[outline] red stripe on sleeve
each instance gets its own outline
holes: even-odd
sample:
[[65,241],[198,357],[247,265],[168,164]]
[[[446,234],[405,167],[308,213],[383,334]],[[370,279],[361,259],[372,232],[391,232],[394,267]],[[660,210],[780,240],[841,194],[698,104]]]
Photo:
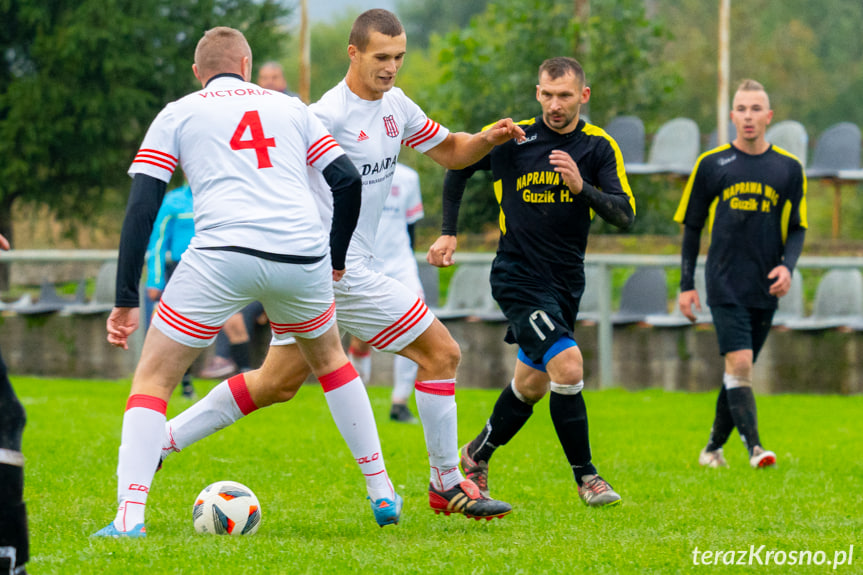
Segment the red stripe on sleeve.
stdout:
[[126,406],[126,411],[132,408],[139,407],[152,410],[165,415],[167,410],[167,402],[160,398],[154,396],[142,394],[134,394],[128,398]]
[[328,374],[323,375],[318,378],[325,393],[332,391],[360,377],[354,367],[351,363],[346,363],[345,365]]
[[252,412],[258,409],[251,397],[245,379],[244,374],[241,373],[228,379],[228,384],[233,397],[243,415],[247,415]]

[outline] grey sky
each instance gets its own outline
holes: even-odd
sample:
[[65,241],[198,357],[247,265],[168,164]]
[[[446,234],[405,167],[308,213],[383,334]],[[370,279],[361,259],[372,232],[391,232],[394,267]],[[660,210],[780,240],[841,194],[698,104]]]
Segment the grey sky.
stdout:
[[359,12],[373,8],[382,8],[395,11],[396,5],[396,0],[307,0],[307,4],[309,12],[309,17],[311,21],[326,21],[333,15],[341,15],[347,10],[352,10]]

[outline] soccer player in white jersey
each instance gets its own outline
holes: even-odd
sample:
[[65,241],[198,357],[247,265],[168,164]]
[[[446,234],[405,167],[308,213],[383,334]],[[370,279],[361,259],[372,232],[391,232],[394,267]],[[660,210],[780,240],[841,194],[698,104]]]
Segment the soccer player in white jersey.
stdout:
[[[500,120],[489,129],[475,134],[452,133],[429,117],[393,83],[406,53],[406,35],[397,17],[387,10],[375,9],[360,14],[352,26],[348,49],[350,65],[345,79],[311,106],[360,172],[363,180],[362,205],[359,220],[347,255],[348,269],[343,280],[334,285],[339,326],[380,350],[398,353],[416,362],[419,366],[415,385],[417,408],[423,426],[430,465],[429,504],[436,513],[460,513],[473,518],[499,518],[511,511],[511,505],[482,496],[474,482],[465,479],[459,469],[455,391],[456,369],[460,359],[460,348],[443,324],[436,319],[416,293],[371,268],[376,232],[402,144],[426,154],[445,167],[464,167],[478,160],[496,146],[513,138],[523,139],[524,131],[509,119]],[[236,410],[219,412],[219,419],[202,417],[204,399],[167,423],[163,457],[239,419]],[[310,371],[296,346],[289,346],[296,361],[278,377],[254,377],[246,383],[258,407],[292,398]],[[319,194],[324,222],[329,221],[333,204]],[[338,422],[338,410],[331,401],[330,408]]]
[[[108,342],[128,350],[128,338],[138,325],[138,286],[146,244],[167,183],[180,163],[193,192],[195,236],[166,288],[145,341],[124,414],[118,468],[118,511],[113,521],[94,535],[102,537],[145,537],[144,508],[160,456],[167,403],[180,378],[201,350],[210,344],[226,320],[251,301],[261,301],[271,321],[274,341],[290,338],[298,345],[272,347],[259,371],[234,377],[217,394],[208,394],[209,405],[242,414],[255,409],[255,398],[245,387],[257,378],[276,379],[300,350],[348,428],[339,427],[367,479],[367,490],[379,525],[398,522],[401,502],[387,476],[366,389],[343,351],[335,321],[333,283],[344,276],[346,250],[359,213],[361,182],[356,170],[321,122],[297,99],[249,84],[252,54],[244,36],[235,29],[220,27],[207,31],[197,45],[193,72],[204,88],[166,106],[153,121],[129,171],[133,181],[121,237],[115,307],[107,320]],[[328,239],[309,189],[307,165],[321,171],[332,191],[335,213]]]
[[[420,297],[425,299],[413,247],[414,243],[413,226],[424,216],[419,177],[416,171],[400,162],[396,167],[390,192],[385,201],[377,232],[374,250],[374,269],[401,282]],[[391,397],[390,420],[409,424],[418,422],[406,404],[412,393],[417,373],[417,364],[408,358],[396,354],[393,358],[393,389]],[[348,356],[364,382],[369,382],[371,374],[371,345],[353,336],[349,348]]]

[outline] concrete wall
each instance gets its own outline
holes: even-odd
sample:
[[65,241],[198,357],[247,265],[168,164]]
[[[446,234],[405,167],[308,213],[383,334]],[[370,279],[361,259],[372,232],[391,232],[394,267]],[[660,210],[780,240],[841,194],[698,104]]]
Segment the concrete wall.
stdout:
[[[78,316],[55,315],[39,317],[7,316],[0,318],[0,348],[12,374],[26,374],[56,377],[117,379],[131,376],[135,367],[135,352],[112,348],[105,339],[105,314]],[[715,334],[711,326],[664,328],[631,325],[614,327],[614,382],[627,389],[661,388],[666,390],[703,391],[717,389],[722,379],[724,361],[718,354]],[[754,387],[759,393],[817,393],[850,394],[863,392],[863,333],[828,331],[815,332],[773,330],[755,366]],[[503,342],[506,323],[448,319],[446,324],[463,351],[458,376],[458,386],[499,389],[511,380],[517,349]],[[593,390],[598,387],[597,330],[595,325],[578,324],[575,335],[585,359],[585,385]],[[392,359],[390,354],[374,353],[372,384],[389,385],[392,380]],[[261,326],[253,336],[252,360],[258,365],[263,359],[269,339],[269,329]],[[209,347],[195,365],[200,366],[213,349]]]

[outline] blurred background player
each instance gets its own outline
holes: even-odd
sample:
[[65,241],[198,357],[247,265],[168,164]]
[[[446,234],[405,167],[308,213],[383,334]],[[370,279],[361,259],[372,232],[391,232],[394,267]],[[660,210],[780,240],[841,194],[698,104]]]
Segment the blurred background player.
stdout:
[[492,294],[509,322],[505,342],[519,345],[513,380],[502,391],[483,430],[461,449],[461,464],[465,474],[488,493],[488,463],[496,449],[508,443],[531,417],[534,405],[550,391],[550,416],[584,503],[593,507],[620,504],[621,497],[599,473],[592,461],[586,404],[583,395],[583,356],[572,334],[585,285],[584,258],[593,213],[623,230],[631,226],[635,216],[635,201],[625,174],[621,153],[615,141],[602,130],[585,122],[580,116],[581,106],[588,103],[591,93],[581,64],[573,58],[561,57],[545,60],[539,68],[536,96],[542,115],[522,122],[527,140],[500,145],[477,163],[463,170],[447,172],[444,183],[442,236],[429,248],[428,261],[437,266],[451,266],[457,243],[457,217],[466,182],[478,170],[491,170],[495,194],[500,205],[500,239],[490,276]]
[[[374,255],[374,269],[399,281],[424,299],[423,291],[416,260],[413,250],[415,225],[424,216],[419,176],[416,171],[400,163],[396,166],[390,193],[384,204],[375,242]],[[390,420],[409,424],[418,422],[407,406],[407,402],[412,393],[418,367],[412,360],[399,355],[393,355],[393,390],[391,398]],[[352,336],[348,356],[365,382],[371,382],[371,345]]]
[[274,61],[267,61],[260,66],[257,79],[257,84],[263,88],[280,92],[292,96],[297,97],[298,95],[288,89],[288,85],[285,78],[282,65]]
[[790,289],[793,270],[802,251],[807,226],[806,209],[806,179],[802,163],[790,153],[772,145],[766,139],[766,130],[773,116],[768,96],[763,86],[754,80],[746,80],[737,87],[730,114],[737,131],[734,141],[707,152],[698,159],[688,181],[674,219],[683,226],[679,306],[684,315],[695,322],[692,306],[701,311],[701,303],[693,281],[703,226],[710,218],[710,243],[706,263],[707,304],[710,308],[725,369],[708,444],[700,453],[699,464],[714,468],[727,466],[722,448],[735,426],[748,451],[752,468],[770,467],[776,463],[776,454],[762,447],[758,427],[756,404],[751,380],[753,365],[770,331],[778,302]]
[[[24,475],[24,457],[22,453],[22,436],[26,420],[25,411],[15,393],[8,376],[6,364],[0,354],[0,573],[14,575],[26,575],[26,563],[29,559],[29,536],[25,503],[23,501]],[[6,238],[0,233],[0,249],[9,251],[10,245]]]

